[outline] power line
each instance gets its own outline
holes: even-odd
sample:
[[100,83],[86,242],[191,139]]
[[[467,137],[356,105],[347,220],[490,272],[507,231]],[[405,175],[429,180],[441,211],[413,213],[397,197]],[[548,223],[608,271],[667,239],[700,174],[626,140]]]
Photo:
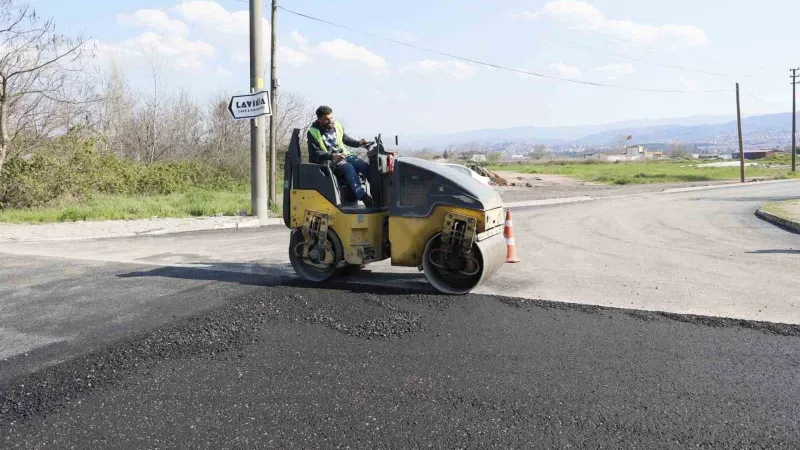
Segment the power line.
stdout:
[[[642,44],[634,41],[613,36],[607,33],[595,30],[591,30],[570,22],[557,19],[557,21],[565,25],[571,26],[573,30],[595,34],[603,37],[609,40],[612,40],[621,43],[625,43],[653,51],[661,52],[666,49],[660,49],[655,47]],[[720,63],[716,61],[704,58],[702,62],[703,64],[712,63],[710,64],[720,65]],[[750,67],[763,71],[769,71],[771,70],[762,66],[754,65]],[[691,60],[689,61],[697,62],[697,60]],[[675,52],[675,50],[670,50],[671,52]]]
[[674,93],[713,93],[730,92],[730,90],[709,90],[699,91],[656,89],[652,89],[600,83],[553,76],[535,72],[512,68],[492,63],[472,59],[436,50],[360,30],[350,27],[291,10],[279,5],[278,7],[288,13],[311,20],[362,34],[397,44],[424,51],[459,60],[471,63],[526,75],[578,84],[627,90],[647,92]]
[[758,101],[767,105],[776,105],[776,103],[772,102],[768,102],[761,99],[751,94],[747,93],[744,94]]
[[[638,58],[615,52],[596,48],[583,44],[569,40],[548,32],[546,34],[555,39],[560,41],[594,51],[598,51],[612,55],[621,58],[636,61],[668,68],[686,71],[696,73],[717,76],[736,76],[735,74],[716,72],[712,72],[684,67],[680,66],[661,63],[644,59]],[[752,75],[742,75],[745,77],[752,77]]]

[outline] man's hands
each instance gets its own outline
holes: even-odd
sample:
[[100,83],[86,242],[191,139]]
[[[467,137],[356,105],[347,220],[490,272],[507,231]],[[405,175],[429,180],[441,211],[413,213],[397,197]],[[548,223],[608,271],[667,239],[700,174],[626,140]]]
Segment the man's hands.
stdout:
[[332,159],[335,164],[337,164],[341,163],[344,159],[344,158],[341,154],[337,153],[335,153],[332,155]]

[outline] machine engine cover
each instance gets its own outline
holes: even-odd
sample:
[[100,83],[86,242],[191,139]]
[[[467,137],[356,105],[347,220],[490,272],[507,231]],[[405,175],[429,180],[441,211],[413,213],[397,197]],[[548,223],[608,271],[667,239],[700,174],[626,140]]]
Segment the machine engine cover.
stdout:
[[407,157],[398,157],[395,162],[392,180],[391,215],[395,217],[426,217],[430,215],[434,207],[438,205],[454,206],[483,211],[503,207],[502,199],[494,189],[453,168],[433,162],[417,158]]

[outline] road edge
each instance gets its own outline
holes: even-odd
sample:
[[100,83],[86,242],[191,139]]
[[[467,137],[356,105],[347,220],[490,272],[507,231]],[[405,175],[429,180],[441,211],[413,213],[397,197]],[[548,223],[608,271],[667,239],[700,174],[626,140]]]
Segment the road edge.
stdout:
[[800,222],[795,221],[764,211],[762,206],[755,210],[755,215],[763,220],[787,231],[800,234]]
[[[0,243],[78,241],[82,240],[167,235],[192,232],[265,227],[283,224],[283,218],[269,218],[262,225],[256,217],[223,216],[221,217],[147,219],[100,221],[70,222],[39,224],[23,224],[29,231],[36,230],[34,235],[22,236],[15,232],[8,233],[4,236],[3,224],[0,224]],[[59,235],[57,228],[75,228],[69,233]],[[127,224],[134,224],[133,229],[121,231],[118,228]],[[14,226],[19,224],[8,224]]]

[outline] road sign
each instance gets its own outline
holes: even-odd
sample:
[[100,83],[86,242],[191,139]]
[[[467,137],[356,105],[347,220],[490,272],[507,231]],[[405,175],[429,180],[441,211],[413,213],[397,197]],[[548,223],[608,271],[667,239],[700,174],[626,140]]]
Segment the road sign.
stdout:
[[245,120],[271,114],[271,103],[269,97],[269,91],[261,91],[250,94],[232,96],[229,104],[228,109],[232,117],[237,120]]

